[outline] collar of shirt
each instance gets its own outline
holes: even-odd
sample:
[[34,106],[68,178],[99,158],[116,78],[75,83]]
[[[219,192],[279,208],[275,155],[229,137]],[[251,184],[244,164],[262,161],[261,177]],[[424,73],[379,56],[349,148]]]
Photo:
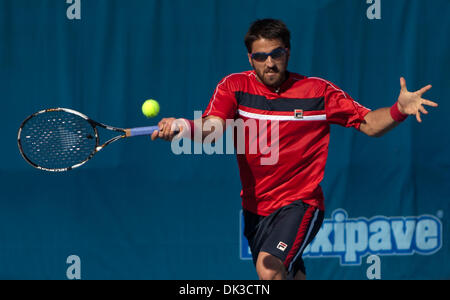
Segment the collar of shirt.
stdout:
[[289,89],[297,80],[293,78],[292,73],[286,70],[286,74],[287,78],[278,88],[270,87],[266,85],[258,80],[257,75],[255,71],[253,71],[254,75],[254,81],[261,87],[269,94],[276,97],[278,96]]

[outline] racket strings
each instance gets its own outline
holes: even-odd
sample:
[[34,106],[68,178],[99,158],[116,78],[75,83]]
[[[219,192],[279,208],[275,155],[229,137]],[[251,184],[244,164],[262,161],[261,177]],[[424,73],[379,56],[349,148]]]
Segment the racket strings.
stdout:
[[96,137],[96,132],[89,122],[79,116],[62,111],[56,111],[36,115],[27,121],[22,128],[21,139],[22,150],[29,160],[39,166],[50,169],[58,169],[67,168],[78,164],[86,160],[93,152],[97,144]]

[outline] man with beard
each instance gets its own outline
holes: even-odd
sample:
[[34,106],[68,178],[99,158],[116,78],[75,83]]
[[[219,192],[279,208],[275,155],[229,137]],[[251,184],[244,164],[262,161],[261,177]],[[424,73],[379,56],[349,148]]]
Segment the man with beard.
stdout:
[[[320,184],[323,178],[329,142],[330,124],[352,127],[370,136],[379,137],[394,128],[409,115],[414,115],[421,123],[421,113],[428,114],[423,105],[437,107],[436,103],[423,99],[422,95],[432,87],[429,85],[416,92],[408,92],[404,78],[400,78],[401,91],[397,102],[391,107],[381,108],[373,111],[359,104],[335,84],[321,78],[305,76],[287,71],[291,51],[289,30],[281,20],[263,19],[252,24],[245,38],[249,62],[254,70],[228,75],[219,82],[201,120],[214,124],[224,132],[226,120],[263,120],[277,123],[279,156],[275,164],[261,164],[260,158],[266,154],[260,148],[256,153],[237,154],[242,186],[241,195],[245,221],[245,234],[249,243],[257,273],[260,279],[306,279],[305,267],[301,256],[306,246],[311,242],[321,226],[324,215],[324,198]],[[158,123],[160,130],[153,133],[152,140],[159,138],[171,141],[176,134],[194,136],[193,132],[200,131],[200,136],[204,138],[212,132],[194,122],[185,119],[165,118]],[[262,136],[245,136],[245,150]],[[258,129],[259,133],[270,134],[268,127],[264,130]]]

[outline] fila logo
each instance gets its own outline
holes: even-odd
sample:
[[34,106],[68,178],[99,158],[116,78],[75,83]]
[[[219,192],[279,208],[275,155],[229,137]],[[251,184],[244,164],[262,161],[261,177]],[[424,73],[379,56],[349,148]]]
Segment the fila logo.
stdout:
[[301,109],[295,109],[294,112],[294,117],[297,119],[303,119],[303,110]]
[[287,246],[287,244],[284,244],[286,243],[280,241],[277,246],[277,250],[278,249],[284,252],[286,250]]

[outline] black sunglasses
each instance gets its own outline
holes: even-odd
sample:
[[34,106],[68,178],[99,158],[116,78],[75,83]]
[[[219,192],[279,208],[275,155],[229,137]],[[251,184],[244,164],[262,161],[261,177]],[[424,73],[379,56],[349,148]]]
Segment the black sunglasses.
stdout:
[[281,48],[278,48],[269,53],[262,52],[258,52],[251,54],[251,58],[259,62],[265,62],[269,56],[274,60],[279,60],[283,58],[287,52],[287,49],[283,48],[279,47]]

